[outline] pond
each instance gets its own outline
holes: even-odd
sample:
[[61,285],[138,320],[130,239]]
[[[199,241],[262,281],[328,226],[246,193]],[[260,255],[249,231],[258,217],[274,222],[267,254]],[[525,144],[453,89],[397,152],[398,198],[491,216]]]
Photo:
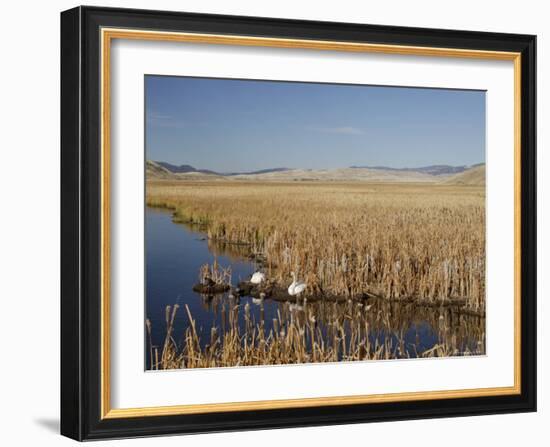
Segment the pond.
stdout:
[[[195,293],[192,289],[199,281],[199,273],[202,265],[216,262],[223,268],[231,267],[232,285],[248,279],[257,268],[256,264],[247,257],[247,246],[220,244],[208,239],[198,228],[173,222],[171,210],[147,207],[145,225],[146,245],[146,316],[151,323],[151,344],[162,349],[166,334],[166,306],[180,305],[174,321],[173,337],[176,343],[182,343],[185,331],[190,325],[186,305],[194,320],[201,347],[204,348],[210,339],[213,326],[223,335],[227,320],[227,308],[235,308],[238,316],[238,325],[242,332],[246,332],[245,313],[256,323],[262,323],[263,330],[268,334],[272,329],[280,330],[276,322],[296,317],[289,303],[266,299],[261,301],[251,297],[229,298],[228,293],[209,297]],[[325,302],[308,303],[307,315],[302,318],[314,318],[320,332],[328,341],[335,315],[343,321],[342,326],[347,335],[351,326],[359,320],[369,328],[368,338],[375,345],[383,345],[389,339],[396,350],[396,357],[415,357],[434,346],[444,338],[451,340],[458,354],[465,350],[479,351],[482,343],[484,348],[484,326],[478,319],[463,315],[450,308],[431,308],[395,303],[353,303],[344,299],[343,303]],[[150,346],[147,342],[145,348],[147,362],[146,368],[151,369]]]

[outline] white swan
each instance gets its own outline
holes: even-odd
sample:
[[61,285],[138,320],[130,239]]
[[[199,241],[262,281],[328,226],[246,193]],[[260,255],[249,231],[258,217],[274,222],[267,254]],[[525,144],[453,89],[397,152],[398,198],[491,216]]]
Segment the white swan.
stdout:
[[293,281],[288,288],[288,291],[289,295],[293,296],[297,295],[301,293],[306,289],[306,285],[304,282],[298,281],[296,280],[296,276],[295,272],[291,272],[291,275],[293,279]]
[[255,284],[259,284],[265,281],[266,277],[264,273],[257,271],[252,276],[250,280],[250,283]]

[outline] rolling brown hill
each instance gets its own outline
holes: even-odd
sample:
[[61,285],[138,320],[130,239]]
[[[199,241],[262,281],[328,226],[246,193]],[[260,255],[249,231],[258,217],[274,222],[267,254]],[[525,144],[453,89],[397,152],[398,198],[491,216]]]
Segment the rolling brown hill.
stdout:
[[150,160],[146,160],[146,180],[185,180],[190,181],[213,180],[223,179],[224,177],[216,174],[212,174],[205,172],[195,171],[174,173],[165,167],[156,162]]
[[[146,160],[146,180],[173,180],[196,181],[229,180],[254,181],[277,181],[281,182],[294,181],[356,181],[398,183],[430,183],[435,184],[485,186],[485,164],[476,165],[470,168],[463,167],[435,166],[415,169],[398,169],[379,167],[359,167],[324,169],[292,169],[286,168],[268,169],[254,172],[222,174],[213,171],[196,169],[189,165],[175,166],[165,163]],[[451,173],[453,169],[466,169],[455,174]],[[434,168],[446,168],[443,173],[440,169],[433,173]],[[425,171],[431,167],[433,171]],[[170,169],[171,165],[176,171]]]
[[486,179],[486,170],[485,163],[471,168],[461,173],[452,176],[445,179],[442,183],[452,185],[484,186]]
[[176,175],[160,165],[153,161],[147,160],[146,163],[146,178],[150,180],[151,179],[177,179]]

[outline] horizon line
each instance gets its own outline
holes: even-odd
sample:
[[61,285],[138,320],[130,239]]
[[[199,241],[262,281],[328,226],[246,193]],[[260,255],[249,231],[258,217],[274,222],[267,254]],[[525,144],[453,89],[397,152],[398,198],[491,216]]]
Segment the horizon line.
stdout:
[[415,166],[405,166],[399,167],[383,165],[359,165],[355,164],[342,167],[334,167],[312,168],[300,167],[278,166],[271,166],[258,169],[251,169],[240,171],[219,171],[219,170],[195,166],[189,163],[180,163],[178,164],[161,160],[146,159],[146,161],[151,161],[158,164],[163,163],[168,164],[175,167],[188,166],[198,171],[210,171],[215,173],[228,175],[231,174],[240,174],[250,172],[256,172],[268,170],[274,170],[278,169],[283,170],[295,170],[318,171],[337,169],[371,169],[406,170],[415,170],[432,167],[470,168],[486,164],[485,161],[469,164],[460,164],[456,165],[443,163],[438,163]]

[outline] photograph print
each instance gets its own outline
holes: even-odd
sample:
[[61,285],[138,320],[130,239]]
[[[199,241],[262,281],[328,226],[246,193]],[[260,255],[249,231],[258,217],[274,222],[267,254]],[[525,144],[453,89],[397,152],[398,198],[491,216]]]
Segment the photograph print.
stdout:
[[485,355],[486,265],[485,183],[486,91],[469,90],[146,75],[145,80],[145,250],[146,272],[145,369],[150,370],[260,366],[330,362],[397,360]]

